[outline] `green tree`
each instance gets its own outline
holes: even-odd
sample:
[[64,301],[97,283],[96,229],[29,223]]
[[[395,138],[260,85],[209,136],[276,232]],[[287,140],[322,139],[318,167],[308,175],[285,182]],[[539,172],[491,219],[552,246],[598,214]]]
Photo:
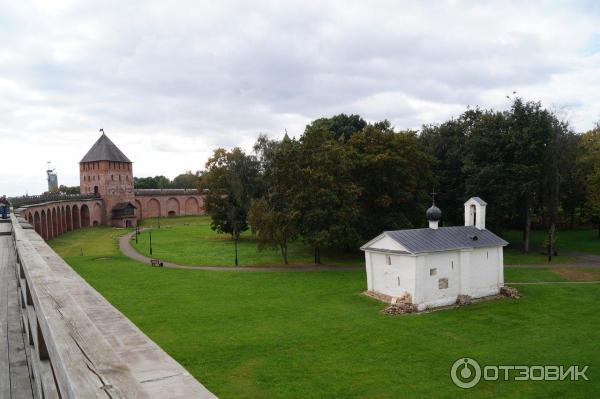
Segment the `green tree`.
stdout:
[[425,210],[430,204],[430,191],[433,186],[432,168],[434,159],[424,152],[415,132],[395,132],[387,120],[374,124],[370,124],[360,132],[354,134],[347,143],[351,161],[350,177],[357,187],[358,193],[359,215],[356,222],[360,229],[360,237],[366,241],[384,230],[419,227],[425,223]]
[[161,175],[160,176],[148,177],[144,177],[139,178],[134,176],[134,188],[139,189],[165,189],[170,187],[171,181],[166,177]]
[[261,197],[253,202],[250,209],[248,218],[252,229],[255,232],[259,249],[270,247],[279,247],[284,263],[288,265],[288,244],[297,237],[298,233],[300,214],[298,208],[297,197],[301,187],[297,184],[301,177],[301,153],[299,143],[294,140],[290,140],[286,135],[281,142],[266,140],[263,136],[255,146],[263,167],[263,178],[266,188]]
[[355,248],[360,240],[360,227],[356,223],[359,212],[358,198],[359,189],[351,174],[353,160],[347,146],[340,140],[335,137],[335,133],[329,130],[327,124],[322,124],[319,120],[308,126],[300,140],[301,150],[300,160],[301,166],[301,175],[298,183],[300,188],[295,204],[300,216],[299,230],[303,239],[314,248],[315,263],[321,263],[321,249],[334,247],[347,249]]
[[445,224],[454,225],[459,225],[464,222],[463,205],[466,199],[466,184],[467,176],[464,171],[464,164],[467,139],[483,112],[478,109],[468,109],[456,119],[452,119],[438,125],[424,125],[418,138],[425,150],[434,160],[432,167],[435,188],[437,192],[436,203],[443,211],[443,220]]
[[238,147],[230,151],[220,148],[215,150],[212,157],[207,161],[205,172],[201,175],[200,188],[207,190],[206,200],[205,204],[207,213],[211,216],[211,228],[220,233],[230,234],[235,242],[236,253],[235,260],[237,266],[237,242],[242,232],[248,229],[247,215],[252,199],[257,196],[258,162],[254,156],[247,155]]
[[186,172],[175,177],[170,184],[171,188],[182,189],[190,189],[197,188],[199,180],[199,172],[194,173],[191,171],[186,171]]
[[329,118],[321,118],[314,121],[305,128],[304,136],[310,136],[314,131],[318,136],[323,131],[329,132],[331,139],[347,141],[351,138],[353,134],[359,132],[367,126],[367,122],[362,119],[359,115],[347,115],[342,113]]
[[581,156],[579,165],[585,171],[586,193],[586,200],[585,205],[586,211],[590,217],[592,222],[596,224],[598,228],[598,236],[600,239],[600,124],[596,128],[589,131],[582,136],[580,142]]
[[584,209],[586,200],[586,167],[582,164],[581,155],[586,152],[581,147],[581,135],[569,132],[562,137],[560,148],[559,159],[561,182],[560,190],[561,196],[560,201],[564,210],[565,215],[568,219],[570,229],[575,228],[576,218],[577,213],[581,214]]

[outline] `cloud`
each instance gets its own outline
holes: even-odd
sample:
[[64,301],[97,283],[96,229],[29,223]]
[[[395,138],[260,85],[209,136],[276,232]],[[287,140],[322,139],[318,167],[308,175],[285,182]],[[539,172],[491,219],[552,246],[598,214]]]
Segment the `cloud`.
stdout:
[[172,177],[184,171],[201,169],[213,148],[239,146],[249,149],[259,133],[281,137],[285,129],[297,137],[312,119],[342,112],[360,114],[369,121],[389,119],[397,129],[419,128],[423,124],[441,122],[470,106],[506,108],[506,95],[515,90],[523,97],[542,101],[546,106],[564,109],[576,130],[589,129],[598,118],[600,84],[597,22],[600,10],[593,2],[544,2],[396,1],[362,2],[358,1],[226,2],[183,1],[171,4],[160,1],[108,1],[96,3],[68,1],[0,1],[0,116],[0,144],[11,149],[0,154],[0,189],[11,195],[45,190],[45,161],[55,163],[61,184],[78,185],[77,163],[97,138],[101,126],[133,161],[136,176],[163,174]]

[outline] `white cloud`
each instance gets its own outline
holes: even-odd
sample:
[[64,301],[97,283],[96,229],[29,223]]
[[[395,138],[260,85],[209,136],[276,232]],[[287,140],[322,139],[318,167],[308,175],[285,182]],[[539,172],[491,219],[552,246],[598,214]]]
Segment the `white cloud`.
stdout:
[[285,129],[297,137],[310,120],[341,112],[361,114],[367,120],[389,119],[398,129],[417,128],[422,124],[440,122],[470,106],[507,107],[506,95],[515,90],[527,99],[542,100],[547,107],[564,108],[574,127],[585,131],[600,117],[599,34],[597,24],[600,9],[593,3],[447,1],[443,2],[352,1],[220,2],[107,1],[94,3],[69,1],[0,1],[0,146],[0,194],[36,193],[45,190],[45,161],[56,164],[60,183],[78,185],[77,163],[96,139],[101,126],[134,162],[134,173],[139,176],[163,174],[172,177],[187,169],[201,169],[213,148],[239,146],[249,149],[259,132],[281,137]]

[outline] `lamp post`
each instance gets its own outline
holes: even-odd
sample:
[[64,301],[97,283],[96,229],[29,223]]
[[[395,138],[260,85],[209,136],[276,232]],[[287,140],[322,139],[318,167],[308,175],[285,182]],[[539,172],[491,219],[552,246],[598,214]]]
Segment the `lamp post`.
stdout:
[[149,232],[149,252],[152,257],[153,252],[152,245],[152,238],[151,229]]
[[135,231],[135,240],[137,246],[138,242],[139,228],[140,227],[136,226]]

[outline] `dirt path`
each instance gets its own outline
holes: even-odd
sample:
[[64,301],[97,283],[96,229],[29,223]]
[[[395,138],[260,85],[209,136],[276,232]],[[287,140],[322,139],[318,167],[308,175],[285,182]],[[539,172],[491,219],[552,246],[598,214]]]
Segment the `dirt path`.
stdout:
[[[296,265],[284,267],[282,266],[267,266],[257,267],[249,266],[245,267],[225,266],[202,266],[182,265],[170,262],[163,261],[163,267],[178,269],[189,269],[215,271],[232,271],[255,272],[308,272],[339,271],[357,271],[365,269],[361,266],[346,266],[324,265],[317,266],[313,265]],[[120,249],[124,255],[132,259],[145,263],[150,264],[151,258],[145,256],[136,251],[130,244],[130,240],[134,233],[134,232],[119,237],[119,245]]]

